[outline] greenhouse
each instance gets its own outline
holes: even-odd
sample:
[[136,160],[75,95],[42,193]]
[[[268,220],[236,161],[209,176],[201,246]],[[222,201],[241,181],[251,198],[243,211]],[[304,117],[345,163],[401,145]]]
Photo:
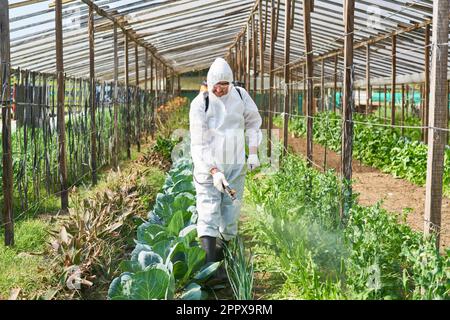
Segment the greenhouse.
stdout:
[[220,0],[0,0],[1,166],[2,187],[0,193],[0,300],[450,300],[450,124],[449,79],[450,5],[448,0]]

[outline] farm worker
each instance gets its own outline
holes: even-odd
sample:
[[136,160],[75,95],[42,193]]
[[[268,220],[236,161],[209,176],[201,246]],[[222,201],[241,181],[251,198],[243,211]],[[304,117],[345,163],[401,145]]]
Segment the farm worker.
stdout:
[[[191,103],[189,116],[190,122],[191,150],[194,166],[194,181],[197,195],[196,202],[198,214],[197,230],[201,243],[202,248],[206,251],[206,263],[223,259],[223,247],[219,243],[227,242],[236,236],[241,202],[243,195],[245,174],[247,169],[252,170],[260,165],[257,153],[257,149],[262,139],[261,128],[262,120],[255,103],[245,89],[232,86],[233,74],[227,62],[221,58],[217,58],[211,65],[207,75],[207,92],[201,92]],[[237,201],[233,201],[224,189],[225,185],[236,190]],[[245,143],[248,138],[249,155],[246,162],[245,155]]]

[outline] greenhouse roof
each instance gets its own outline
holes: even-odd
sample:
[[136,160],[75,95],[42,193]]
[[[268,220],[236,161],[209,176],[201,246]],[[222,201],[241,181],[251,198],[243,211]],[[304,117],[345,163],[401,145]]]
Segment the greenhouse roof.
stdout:
[[[285,13],[283,0],[262,0],[258,1],[240,0],[215,1],[207,0],[149,1],[115,0],[92,1],[106,14],[95,14],[95,68],[97,77],[104,80],[112,80],[114,67],[113,50],[113,20],[153,53],[156,59],[161,61],[178,73],[207,68],[216,57],[225,56],[249,23],[253,10],[257,27],[259,17],[257,5],[261,1],[263,31],[265,46],[265,71],[269,68],[270,40],[270,10],[272,2],[278,9],[278,34],[275,44],[275,67],[281,71],[284,60],[284,31]],[[365,78],[366,41],[371,41],[371,77],[384,77],[390,74],[392,33],[397,31],[397,76],[422,73],[424,68],[425,26],[432,22],[432,0],[368,0],[355,2],[355,28],[354,37],[355,45],[360,44],[354,55],[356,80]],[[12,66],[41,72],[52,73],[56,72],[54,5],[54,0],[12,0],[10,5],[11,53]],[[68,76],[89,76],[88,6],[89,0],[63,0],[64,69]],[[343,0],[315,0],[311,20],[313,51],[315,57],[325,56],[329,58],[324,60],[325,76],[334,74],[334,61],[331,57],[344,46]],[[304,61],[303,19],[302,1],[294,1],[295,17],[291,31],[290,60],[297,63]],[[124,70],[124,36],[119,31],[119,70]],[[130,41],[130,82],[134,77],[134,48]],[[139,68],[145,68],[145,48],[139,47]],[[316,75],[320,75],[321,70],[317,62],[315,69]],[[123,80],[124,72],[120,72],[119,80]],[[342,69],[342,58],[338,62]]]

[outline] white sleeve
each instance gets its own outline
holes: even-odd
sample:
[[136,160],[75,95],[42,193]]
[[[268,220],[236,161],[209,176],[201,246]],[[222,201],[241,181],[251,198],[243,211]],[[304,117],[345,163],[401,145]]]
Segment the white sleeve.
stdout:
[[246,136],[248,139],[248,143],[249,147],[258,147],[262,140],[262,133],[260,129],[262,123],[262,119],[260,115],[257,107],[255,103],[251,97],[245,89],[239,88],[240,92],[241,92],[244,103],[244,116],[245,122]]
[[204,101],[200,97],[193,100],[190,107],[189,117],[191,142],[191,154],[193,161],[195,167],[202,172],[209,172],[212,168],[216,166],[214,159],[212,156],[212,151],[210,145],[211,134],[208,134],[208,130]]

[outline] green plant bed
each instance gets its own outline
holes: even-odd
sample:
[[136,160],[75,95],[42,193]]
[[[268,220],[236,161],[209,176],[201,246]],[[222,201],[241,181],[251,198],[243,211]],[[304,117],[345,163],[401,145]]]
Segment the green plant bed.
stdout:
[[272,176],[247,179],[246,198],[257,206],[257,210],[253,211],[247,220],[252,226],[248,227],[261,252],[272,253],[265,259],[259,260],[257,267],[260,270],[266,266],[284,277],[284,286],[271,298],[322,299],[448,299],[450,290],[449,282],[450,250],[441,257],[432,239],[425,239],[421,233],[414,231],[404,223],[405,217],[388,213],[379,206],[365,207],[357,205],[357,197],[353,199],[354,204],[343,224],[339,218],[340,194],[341,186],[333,171],[322,173],[307,167],[305,161],[290,154],[284,159],[282,168]]
[[[427,151],[428,147],[424,144],[416,140],[412,140],[407,136],[401,136],[399,129],[392,129],[375,125],[380,124],[381,120],[372,116],[367,117],[359,115],[354,115],[354,133],[353,156],[367,165],[373,166],[387,173],[391,174],[395,177],[404,178],[415,184],[422,186],[426,183]],[[315,116],[313,130],[313,138],[315,142],[325,146],[336,152],[340,152],[341,146],[341,119],[340,115],[333,113],[320,113]],[[444,194],[450,197],[450,147],[447,147],[445,151],[443,183]],[[304,118],[297,117],[290,120],[289,125],[289,131],[298,136],[306,136],[306,126]],[[275,125],[282,126],[282,118],[276,117],[274,121]],[[411,137],[415,133],[410,133]]]

